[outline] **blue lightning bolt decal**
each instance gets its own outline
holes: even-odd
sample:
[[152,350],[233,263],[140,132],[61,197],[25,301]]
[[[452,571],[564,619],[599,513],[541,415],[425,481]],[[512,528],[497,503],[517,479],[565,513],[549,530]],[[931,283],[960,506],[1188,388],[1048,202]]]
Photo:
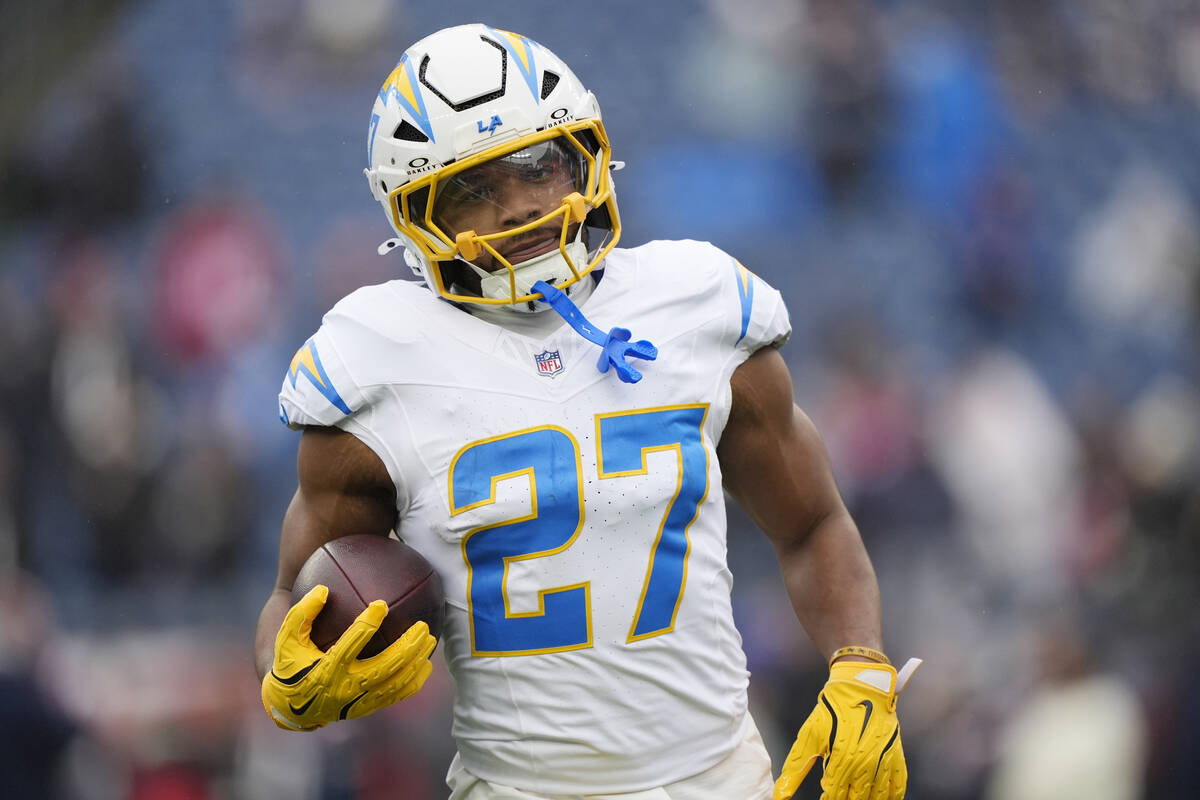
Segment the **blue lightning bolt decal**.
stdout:
[[379,96],[386,106],[394,98],[399,102],[403,110],[410,115],[424,134],[428,136],[431,142],[435,141],[433,131],[414,68],[410,59],[406,55],[401,58],[380,89]]
[[737,287],[741,304],[742,317],[740,334],[735,344],[741,341],[745,336],[747,332],[752,310],[754,287],[754,275],[739,262],[735,261],[737,273]]
[[381,115],[373,113],[370,118],[368,137],[368,166],[371,166],[373,162],[373,148],[376,132]]
[[524,79],[536,103],[540,104],[541,100],[537,78],[537,68],[534,56],[536,43],[522,35],[489,27],[488,30],[495,36],[495,40],[505,48],[511,56],[519,72]]
[[288,375],[292,386],[295,387],[300,374],[304,374],[328,401],[345,414],[352,413],[333,385],[322,364],[315,342],[311,339],[297,351],[290,364]]

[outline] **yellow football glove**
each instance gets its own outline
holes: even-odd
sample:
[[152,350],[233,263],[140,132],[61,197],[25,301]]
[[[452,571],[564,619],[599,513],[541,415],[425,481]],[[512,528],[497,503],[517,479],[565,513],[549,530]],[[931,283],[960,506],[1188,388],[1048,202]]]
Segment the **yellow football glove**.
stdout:
[[310,639],[313,622],[325,604],[328,594],[327,586],[317,585],[289,610],[276,637],[273,666],[262,682],[263,705],[278,727],[287,730],[313,730],[333,721],[364,716],[416,693],[434,669],[429,659],[437,643],[424,622],[415,623],[402,637],[374,656],[358,661],[357,656],[378,629],[388,610],[386,602],[379,600],[371,603],[327,651],[320,650]]
[[815,709],[801,728],[784,764],[773,791],[772,800],[790,800],[818,759],[824,759],[824,773],[821,782],[823,800],[902,800],[906,792],[907,772],[895,709],[898,694],[921,661],[911,658],[899,674],[890,664],[855,661],[838,661],[830,666],[830,678],[819,696]]

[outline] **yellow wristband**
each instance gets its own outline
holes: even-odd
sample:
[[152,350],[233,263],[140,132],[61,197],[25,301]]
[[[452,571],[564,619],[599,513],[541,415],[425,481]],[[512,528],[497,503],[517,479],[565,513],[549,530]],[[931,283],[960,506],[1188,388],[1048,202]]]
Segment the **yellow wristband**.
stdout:
[[842,657],[851,655],[863,657],[879,663],[890,665],[890,661],[886,655],[880,651],[865,647],[857,646],[848,646],[836,650],[832,655],[829,662],[831,666],[838,659]]

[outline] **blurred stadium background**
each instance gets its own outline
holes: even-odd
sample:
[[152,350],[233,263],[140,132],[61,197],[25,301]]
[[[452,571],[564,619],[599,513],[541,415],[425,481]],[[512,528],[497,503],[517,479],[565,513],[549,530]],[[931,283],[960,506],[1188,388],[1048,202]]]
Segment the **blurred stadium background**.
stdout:
[[[714,240],[784,291],[796,330],[786,350],[799,400],[825,434],[842,488],[874,556],[884,594],[888,651],[927,659],[901,703],[913,799],[1200,798],[1200,683],[1195,678],[1200,624],[1200,5],[1194,0],[943,0],[618,0],[579,6],[546,0],[95,1],[0,4],[0,722],[0,796],[154,800],[444,797],[443,773],[452,753],[444,667],[417,698],[362,722],[303,736],[279,734],[261,711],[249,655],[253,623],[273,578],[277,526],[294,486],[295,436],[277,422],[275,395],[288,360],[333,301],[356,286],[408,275],[401,260],[374,254],[389,231],[360,174],[371,98],[405,45],[442,26],[476,20],[522,32],[554,49],[598,95],[617,156],[626,245],[675,236]],[[789,610],[770,549],[738,515],[729,546],[757,716],[778,764],[826,674]]]

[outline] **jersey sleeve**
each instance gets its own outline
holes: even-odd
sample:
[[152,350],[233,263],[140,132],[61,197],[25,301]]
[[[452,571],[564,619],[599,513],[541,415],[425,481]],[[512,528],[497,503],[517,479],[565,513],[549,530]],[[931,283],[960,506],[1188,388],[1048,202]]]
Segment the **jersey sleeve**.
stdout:
[[716,346],[729,353],[739,362],[764,346],[783,344],[791,334],[790,318],[781,294],[771,285],[748,269],[728,253],[711,243],[692,240],[650,242],[640,248],[643,262],[653,267],[642,272],[639,278],[650,283],[655,297],[675,297],[681,305],[680,315],[696,319],[712,320]]
[[379,294],[360,290],[338,304],[326,314],[319,329],[295,353],[284,375],[278,399],[280,420],[294,431],[309,426],[335,427],[352,434],[370,448],[382,461],[395,486],[398,507],[404,507],[410,500],[394,453],[380,429],[383,424],[377,409],[381,396],[381,387],[372,381],[370,372],[363,367],[380,358],[381,339],[362,318]]
[[788,311],[780,293],[764,280],[753,273],[731,256],[727,279],[733,284],[737,301],[731,334],[735,347],[748,353],[752,353],[765,346],[771,345],[778,346],[783,344],[791,334],[791,326]]
[[283,380],[279,396],[280,420],[291,429],[299,429],[307,425],[338,426],[355,413],[363,404],[362,393],[353,381],[337,348],[333,336],[327,326],[323,326],[298,349],[291,361]]

